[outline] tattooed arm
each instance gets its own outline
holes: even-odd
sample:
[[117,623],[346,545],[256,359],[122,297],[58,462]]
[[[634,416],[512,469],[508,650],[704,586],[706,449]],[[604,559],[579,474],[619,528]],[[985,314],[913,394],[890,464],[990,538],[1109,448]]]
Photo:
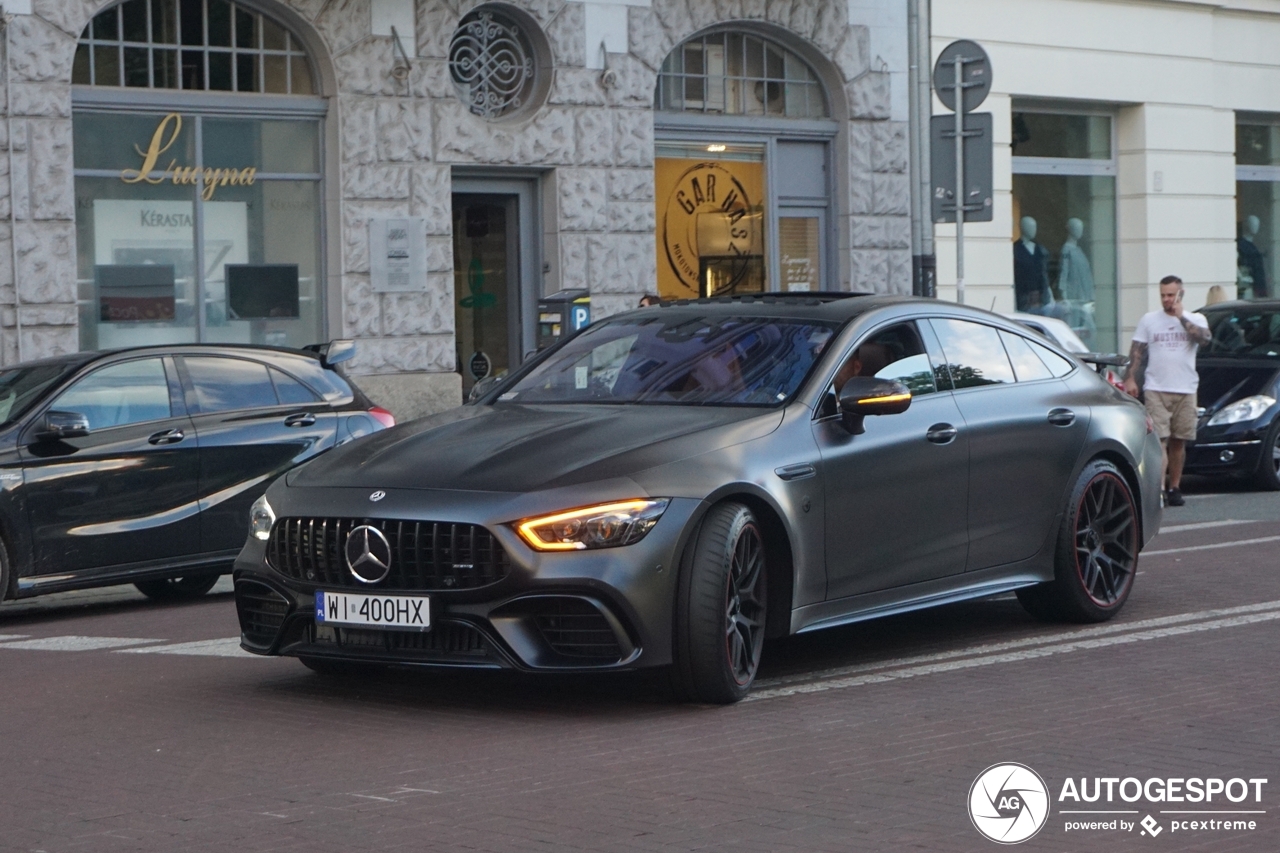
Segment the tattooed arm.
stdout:
[[1212,334],[1210,329],[1191,322],[1184,316],[1179,316],[1179,320],[1191,341],[1200,346],[1208,344],[1212,338]]
[[1129,355],[1129,366],[1125,381],[1125,391],[1135,397],[1139,394],[1145,380],[1145,374],[1148,362],[1149,352],[1147,344],[1139,341],[1133,341]]

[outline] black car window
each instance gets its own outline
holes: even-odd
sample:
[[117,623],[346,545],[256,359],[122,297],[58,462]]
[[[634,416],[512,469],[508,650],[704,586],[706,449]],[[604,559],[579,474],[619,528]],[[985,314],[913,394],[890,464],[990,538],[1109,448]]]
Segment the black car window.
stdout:
[[291,377],[272,367],[270,372],[280,404],[307,404],[319,401],[317,396],[304,385]]
[[87,417],[90,429],[94,431],[129,424],[170,418],[171,410],[168,383],[162,360],[154,358],[123,362],[103,367],[81,378],[54,400],[51,410],[77,412]]
[[188,372],[195,387],[199,408],[204,412],[217,412],[253,408],[278,406],[278,399],[265,365],[236,358],[220,357],[186,357],[185,361]]
[[0,424],[11,422],[22,415],[65,375],[77,367],[73,362],[59,364],[45,364],[14,368],[0,371]]
[[1029,341],[1019,335],[1001,330],[999,333],[1015,372],[1017,380],[1021,382],[1053,378],[1054,374],[1045,364],[1034,349]]
[[1205,315],[1213,335],[1209,345],[1201,350],[1201,354],[1220,356],[1280,358],[1280,311],[1249,306],[1224,311],[1206,311]]
[[1050,349],[1034,341],[1027,340],[1028,343],[1050,371],[1054,377],[1061,378],[1072,372],[1075,368],[1074,364],[1069,360],[1054,352]]
[[836,374],[836,385],[852,376],[863,375],[900,381],[908,387],[915,397],[938,391],[928,355],[913,323],[904,323],[879,331],[858,345]]
[[993,327],[968,321],[952,319],[932,319],[931,324],[938,337],[947,361],[952,380],[956,389],[989,385],[1014,383],[1015,376],[997,330]]

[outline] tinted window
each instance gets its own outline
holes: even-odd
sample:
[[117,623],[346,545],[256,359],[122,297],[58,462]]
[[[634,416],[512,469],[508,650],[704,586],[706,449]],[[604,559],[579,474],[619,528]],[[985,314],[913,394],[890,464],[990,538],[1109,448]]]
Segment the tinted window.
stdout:
[[280,404],[306,404],[318,401],[316,395],[309,389],[296,380],[280,371],[272,368],[270,372]]
[[967,321],[948,319],[933,319],[931,323],[938,337],[947,362],[955,389],[1015,382],[1015,377],[996,328]]
[[1244,306],[1233,311],[1204,312],[1213,334],[1210,344],[1200,352],[1217,356],[1280,357],[1280,312]]
[[1013,366],[1018,381],[1029,381],[1052,378],[1053,374],[1032,348],[1031,343],[1018,335],[1001,331],[1000,336],[1005,345],[1006,351]]
[[171,414],[168,383],[162,361],[158,359],[142,359],[108,366],[95,371],[80,379],[54,401],[51,408],[55,410],[77,412],[87,416],[91,431],[124,425],[168,418]]
[[923,344],[913,324],[902,324],[878,332],[858,345],[850,357],[836,374],[836,385],[850,377],[860,375],[900,381],[916,396],[937,392],[932,366]]
[[185,359],[187,369],[195,386],[200,409],[204,412],[217,412],[251,408],[278,406],[277,397],[265,365],[233,358],[221,358],[189,357]]
[[497,399],[501,402],[554,403],[612,403],[769,406],[781,404],[800,387],[835,332],[834,324],[773,318],[692,315],[671,310],[641,319],[620,320],[593,325],[567,342]]
[[1027,341],[1053,375],[1060,378],[1070,373],[1075,369],[1075,365],[1069,360],[1059,355],[1048,348],[1033,341]]
[[0,371],[0,423],[7,423],[19,417],[65,374],[73,370],[74,364],[41,365]]

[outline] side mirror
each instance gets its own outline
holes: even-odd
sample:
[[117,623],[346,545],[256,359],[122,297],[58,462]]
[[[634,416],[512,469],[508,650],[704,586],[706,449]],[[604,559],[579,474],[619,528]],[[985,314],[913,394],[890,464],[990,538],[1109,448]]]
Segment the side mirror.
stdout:
[[880,379],[873,377],[854,376],[846,381],[840,391],[838,401],[844,427],[852,436],[864,433],[863,419],[869,415],[884,415],[901,413],[908,409],[912,399],[910,391],[904,384],[895,380]]
[[37,439],[52,441],[86,436],[90,434],[90,428],[89,421],[86,415],[77,412],[52,410],[46,413],[40,427],[35,434]]
[[505,377],[500,377],[491,375],[480,380],[474,385],[468,394],[466,403],[471,404],[486,394]]

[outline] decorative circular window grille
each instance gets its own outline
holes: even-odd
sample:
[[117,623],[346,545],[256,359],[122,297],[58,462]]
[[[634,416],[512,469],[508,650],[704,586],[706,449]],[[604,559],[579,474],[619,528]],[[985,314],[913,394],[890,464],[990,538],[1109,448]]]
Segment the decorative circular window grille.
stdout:
[[451,41],[449,55],[450,72],[460,97],[473,114],[489,119],[495,119],[513,113],[529,103],[535,87],[536,65],[534,52],[526,35],[517,23],[494,11],[478,10],[463,18]]

